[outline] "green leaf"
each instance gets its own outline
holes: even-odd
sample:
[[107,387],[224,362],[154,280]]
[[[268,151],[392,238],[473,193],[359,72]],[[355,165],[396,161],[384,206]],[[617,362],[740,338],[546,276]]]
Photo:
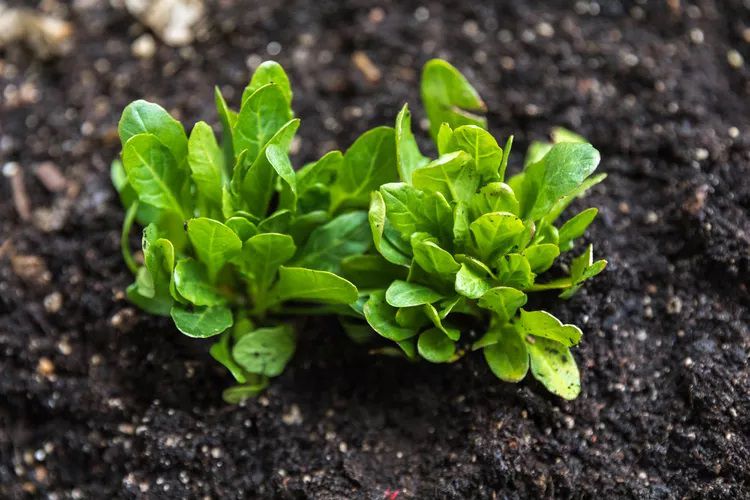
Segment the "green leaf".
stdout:
[[420,334],[417,345],[419,354],[425,359],[434,363],[443,363],[449,361],[455,353],[455,343],[445,336],[443,332],[435,327]]
[[393,181],[398,178],[394,129],[387,127],[377,127],[366,132],[356,140],[344,155],[344,162],[331,189],[331,212],[335,212],[340,207],[365,208],[370,199],[370,193],[375,190],[382,184]]
[[[169,316],[174,300],[170,295],[162,296],[153,295],[149,296],[144,295],[137,282],[128,286],[126,290],[126,295],[129,301],[147,313],[162,316]],[[148,273],[145,268],[141,268],[138,274]]]
[[294,217],[289,226],[287,231],[296,242],[305,242],[310,236],[313,231],[322,225],[330,221],[330,217],[327,211],[319,210],[313,210],[315,211],[305,212]]
[[607,174],[602,173],[590,177],[583,181],[579,187],[573,190],[559,200],[552,208],[544,218],[545,222],[552,224],[559,216],[575,199],[583,196],[591,188],[604,180],[607,176]]
[[241,384],[247,383],[247,377],[246,377],[243,369],[234,361],[232,357],[229,343],[231,334],[227,332],[222,335],[219,341],[211,346],[209,352],[212,357],[230,371],[235,380]]
[[460,269],[460,265],[456,261],[450,253],[438,246],[435,242],[427,240],[420,240],[416,241],[412,237],[412,244],[414,259],[420,267],[430,274],[437,274],[452,277]]
[[504,182],[505,178],[506,171],[513,143],[514,137],[512,134],[507,140],[505,146],[503,150],[503,155],[499,169],[498,177],[501,182]]
[[436,143],[438,150],[439,155],[442,155],[451,152],[455,151],[456,145],[453,139],[453,131],[450,125],[444,122],[440,126],[437,137]]
[[238,117],[237,113],[229,108],[221,93],[220,89],[217,85],[214,90],[215,100],[215,104],[222,127],[222,148],[224,156],[224,161],[227,168],[230,169],[234,166],[235,155],[233,145],[233,130],[236,124]]
[[197,307],[192,310],[186,308],[180,305],[176,304],[172,307],[170,315],[179,331],[188,336],[198,338],[205,338],[220,334],[233,325],[233,319],[231,311],[226,306]]
[[419,330],[421,329],[430,323],[430,319],[426,316],[424,307],[416,306],[414,307],[403,307],[398,309],[395,314],[395,319],[399,326],[413,330]]
[[441,294],[425,286],[400,280],[395,280],[388,288],[385,295],[387,303],[394,307],[410,307],[425,304],[429,304],[437,301],[443,298]]
[[520,237],[526,229],[521,219],[509,212],[491,212],[481,216],[471,223],[469,227],[479,256],[482,260],[490,261],[495,257],[512,250],[518,243]]
[[485,309],[491,310],[495,312],[500,324],[506,323],[515,316],[517,310],[527,303],[527,295],[521,291],[511,287],[494,287],[485,292],[479,300],[478,305]]
[[400,179],[407,184],[411,184],[412,173],[417,169],[427,164],[430,160],[422,155],[420,151],[411,129],[411,115],[406,103],[396,118],[395,133],[397,165]]
[[277,233],[286,233],[288,230],[292,219],[292,215],[290,211],[286,209],[278,210],[268,217],[262,220],[258,225],[258,229],[259,233],[266,233],[270,232]]
[[374,245],[377,251],[388,261],[394,264],[405,266],[410,266],[411,259],[403,253],[387,238],[385,233],[386,229],[390,224],[386,217],[386,208],[383,196],[379,191],[374,191],[371,195],[371,200],[368,217],[370,227]]
[[173,271],[175,264],[175,250],[171,241],[160,237],[156,224],[151,224],[143,230],[142,245],[147,276],[140,274],[137,280],[139,291],[144,297],[151,298],[165,302],[169,302],[174,295]]
[[580,375],[575,361],[568,348],[557,342],[543,338],[533,337],[526,340],[526,347],[529,354],[532,374],[538,380],[551,392],[566,399],[575,399],[580,392]]
[[127,174],[128,181],[138,195],[139,199],[143,202],[160,209],[173,212],[179,215],[184,219],[188,217],[190,212],[190,205],[187,196],[188,180],[185,170],[179,167],[172,153],[152,134],[139,134],[129,139],[123,150],[123,164]]
[[297,206],[297,196],[296,175],[290,161],[286,150],[274,144],[269,143],[265,150],[265,154],[268,161],[282,182],[281,193],[279,201],[279,208],[289,210],[295,213]]
[[254,92],[243,104],[232,132],[233,138],[233,148],[236,153],[247,149],[247,160],[253,163],[260,154],[262,149],[270,139],[280,131],[292,118],[292,112],[281,87],[275,84],[267,84]]
[[181,163],[187,155],[188,147],[188,141],[182,124],[176,120],[163,108],[159,105],[142,100],[135,100],[124,109],[118,125],[118,132],[123,148],[130,139],[137,135],[144,134],[149,134],[155,137],[164,147],[168,149],[176,162]]
[[293,300],[337,304],[351,304],[357,300],[358,294],[356,287],[346,280],[330,272],[294,267],[286,267],[282,266],[279,270],[279,280],[274,288],[273,294],[277,302],[282,302],[288,300]]
[[497,279],[502,285],[519,289],[527,289],[533,285],[535,276],[532,272],[528,261],[522,254],[508,254],[500,257],[496,263],[497,275]]
[[522,309],[519,318],[516,322],[519,332],[522,336],[533,335],[536,337],[543,337],[560,343],[566,346],[573,346],[578,344],[582,335],[581,331],[577,326],[563,323],[552,315],[544,311],[526,311]]
[[375,331],[382,336],[390,340],[398,342],[408,339],[417,335],[417,331],[413,329],[401,327],[396,321],[396,309],[389,305],[385,299],[385,292],[381,290],[372,293],[364,306],[364,312],[366,320]]
[[194,127],[190,135],[188,146],[188,163],[192,173],[192,177],[199,192],[211,202],[220,205],[225,177],[222,152],[211,128],[207,123],[200,121]]
[[472,196],[469,202],[469,207],[471,219],[474,220],[484,214],[492,212],[507,212],[516,215],[520,214],[520,209],[519,204],[512,189],[506,184],[499,182],[493,182],[483,186],[480,191]]
[[598,208],[590,208],[581,212],[572,218],[565,222],[559,230],[559,246],[562,251],[566,251],[572,249],[573,245],[573,240],[582,236],[587,228],[593,221],[598,213]]
[[222,267],[242,249],[242,242],[230,228],[215,220],[206,218],[196,218],[188,220],[187,225],[188,236],[199,260],[206,265],[209,281],[213,283]]
[[232,386],[222,391],[222,397],[225,402],[229,404],[237,404],[247,399],[255,397],[263,391],[269,384],[269,379],[266,377],[256,377],[257,379],[250,383]]
[[351,282],[359,289],[372,289],[387,288],[393,280],[402,279],[406,278],[407,273],[404,267],[392,264],[379,255],[351,255],[341,260],[341,276]]
[[257,234],[258,232],[257,226],[244,217],[239,216],[235,216],[226,220],[225,225],[234,231],[235,233],[241,241],[245,241],[249,238]]
[[243,90],[242,101],[243,104],[250,98],[255,91],[264,86],[272,83],[277,86],[286,100],[287,104],[291,105],[293,95],[290,82],[288,77],[281,65],[274,61],[269,60],[262,63],[258,66],[253,75],[250,84]]
[[574,132],[563,127],[554,127],[551,132],[551,136],[554,143],[570,142],[571,143],[587,143],[588,141],[582,136]]
[[[261,218],[265,216],[275,191],[277,177],[281,171],[285,182],[291,186],[293,173],[288,163],[283,157],[288,149],[300,123],[298,119],[293,119],[280,126],[276,134],[266,140],[256,157],[252,157],[248,151],[246,158],[256,158],[246,170],[241,163],[236,167],[232,182],[232,187],[235,193],[239,196],[241,204],[252,214]],[[272,149],[270,155],[268,149]]]
[[580,288],[584,281],[593,277],[603,271],[607,264],[607,261],[601,260],[593,262],[593,245],[589,245],[586,249],[583,254],[573,259],[570,266],[571,273],[570,288],[563,291],[560,295],[561,298],[567,299],[573,296]]
[[380,189],[386,209],[386,218],[401,235],[404,241],[410,241],[411,235],[416,232],[425,232],[435,236],[442,245],[451,245],[453,237],[452,231],[453,219],[453,214],[450,206],[441,193],[425,193],[403,183],[384,184]]
[[370,248],[371,242],[370,232],[367,223],[367,214],[361,210],[340,215],[324,225],[319,227],[312,232],[306,243],[301,249],[295,262],[296,266],[333,272],[338,272],[341,267],[341,260],[352,255],[363,254]]
[[208,277],[204,266],[191,258],[178,261],[174,271],[174,276],[175,286],[180,295],[193,304],[197,306],[211,306],[223,304],[227,301],[208,280]]
[[240,366],[249,372],[274,377],[281,374],[294,353],[296,344],[295,334],[291,327],[284,325],[274,327],[260,328],[246,334],[236,342],[232,350],[233,357]]
[[486,118],[473,113],[478,112],[482,113],[486,111],[486,106],[476,91],[458,70],[447,62],[439,59],[432,59],[426,63],[423,69],[421,83],[421,96],[430,124],[430,133],[435,141],[442,123],[447,123],[454,129],[462,125],[475,125],[486,129]]
[[549,269],[553,264],[555,260],[559,255],[560,251],[557,245],[548,243],[534,245],[525,249],[522,254],[528,261],[531,271],[535,273],[541,273]]
[[486,361],[492,372],[500,379],[507,382],[519,382],[526,376],[529,366],[529,355],[524,340],[511,328],[498,328],[497,331],[499,335],[497,342],[484,348],[483,353]]
[[476,271],[472,269],[466,264],[461,264],[461,268],[456,275],[455,284],[455,291],[468,298],[474,299],[478,299],[484,295],[491,287],[487,280]]
[[260,303],[261,307],[265,306],[264,298],[265,294],[271,286],[276,276],[280,266],[288,261],[294,256],[296,249],[294,242],[289,235],[274,233],[263,233],[250,237],[243,245],[239,262],[242,273],[254,277],[250,282],[250,287],[255,300]]
[[476,172],[481,176],[483,180],[499,180],[499,168],[503,158],[503,152],[492,135],[482,128],[472,125],[465,125],[454,130],[453,137],[456,147],[470,155],[472,164]]
[[598,166],[600,159],[599,152],[589,144],[567,143],[561,143],[553,146],[547,154],[540,160],[530,165],[525,169],[522,189],[524,194],[521,200],[523,217],[536,221],[545,216],[557,202],[580,186],[584,181]]
[[425,314],[432,323],[438,329],[448,338],[453,341],[458,341],[460,337],[460,332],[458,329],[445,326],[442,321],[448,313],[447,307],[442,313],[438,313],[437,309],[431,304],[425,304],[422,306]]
[[412,183],[415,188],[425,191],[440,192],[453,201],[468,201],[478,188],[480,180],[479,176],[470,162],[470,156],[461,150],[444,155],[413,172],[412,177]]

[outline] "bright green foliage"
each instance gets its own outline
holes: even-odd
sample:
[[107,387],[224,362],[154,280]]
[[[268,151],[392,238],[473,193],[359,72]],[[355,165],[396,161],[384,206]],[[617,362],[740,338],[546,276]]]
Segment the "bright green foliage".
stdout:
[[435,159],[425,159],[408,127],[411,119],[405,106],[396,120],[396,168],[400,179],[384,184],[371,196],[370,221],[375,251],[406,274],[380,287],[360,291],[365,299],[362,314],[376,333],[397,343],[407,357],[420,356],[432,362],[453,362],[466,351],[468,324],[483,324],[487,333],[473,343],[473,349],[481,349],[492,372],[503,381],[519,382],[529,371],[552,392],[565,398],[574,398],[580,390],[579,374],[569,348],[578,344],[582,332],[575,326],[565,325],[544,311],[524,311],[529,292],[556,289],[566,298],[578,290],[584,281],[603,271],[606,261],[593,261],[590,247],[571,262],[569,276],[548,280],[540,275],[553,268],[559,274],[555,261],[571,248],[595,217],[597,209],[588,209],[559,226],[556,219],[573,199],[604,177],[591,177],[599,162],[599,152],[573,133],[556,128],[554,143],[535,143],[523,171],[507,181],[505,177],[512,140],[505,142],[505,151],[486,129],[486,120],[474,113],[484,111],[483,101],[457,70],[443,61],[429,61],[423,71],[422,96],[439,156]]
[[[582,332],[545,312],[526,310],[529,293],[555,290],[567,299],[607,266],[605,260],[594,261],[592,244],[572,258],[566,257],[598,213],[593,207],[558,223],[567,206],[606,176],[594,174],[600,153],[578,135],[561,128],[553,129],[552,142],[533,142],[529,148],[522,171],[506,179],[513,139],[499,143],[487,129],[484,101],[456,68],[441,60],[431,60],[423,67],[421,93],[438,157],[423,155],[413,132],[411,111],[405,104],[392,127],[377,127],[362,134],[345,152],[333,151],[295,171],[288,153],[300,123],[291,108],[293,94],[287,74],[275,61],[261,64],[242,94],[240,110],[232,110],[217,87],[214,95],[222,134],[218,141],[210,124],[198,122],[187,135],[183,126],[158,105],[136,100],[124,110],[118,130],[123,144],[122,161],[113,162],[111,178],[127,211],[123,229],[123,254],[136,279],[126,292],[131,302],[151,313],[171,317],[179,331],[194,338],[217,337],[209,352],[238,382],[223,393],[229,403],[259,394],[294,356],[297,335],[289,319],[299,314],[337,314],[345,331],[359,344],[380,336],[396,344],[378,351],[439,363],[453,362],[471,350],[482,350],[491,371],[501,380],[518,383],[529,372],[555,394],[571,400],[580,392],[579,372],[569,349],[581,340]],[[127,237],[134,222],[144,226],[140,264],[129,251]]]
[[[239,384],[225,391],[225,399],[235,402],[258,393],[268,384],[268,378],[279,375],[294,353],[296,335],[288,321],[297,310],[319,315],[346,309],[359,298],[356,287],[341,275],[344,261],[362,257],[373,245],[367,213],[371,192],[384,183],[397,180],[396,151],[393,128],[379,127],[361,136],[344,155],[335,151],[296,172],[287,154],[299,124],[291,109],[292,93],[288,77],[276,62],[262,63],[243,93],[239,112],[231,109],[217,88],[216,104],[221,126],[220,142],[209,124],[198,121],[187,136],[182,125],[158,105],[137,100],[124,110],[119,127],[123,147],[122,160],[112,163],[112,180],[128,212],[123,230],[123,250],[136,278],[126,292],[131,301],[150,313],[169,316],[184,335],[201,338],[217,336],[210,355],[226,367]],[[127,238],[134,221],[145,226],[143,237],[143,263],[139,265],[128,249]],[[371,255],[378,263],[368,272],[381,280],[407,275],[382,273],[381,258]]]

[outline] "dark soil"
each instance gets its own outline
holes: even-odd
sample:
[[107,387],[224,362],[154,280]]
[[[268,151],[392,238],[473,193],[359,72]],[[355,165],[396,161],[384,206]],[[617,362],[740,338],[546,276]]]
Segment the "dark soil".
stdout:
[[[743,1],[471,2],[391,2],[341,1],[247,2],[215,0],[206,33],[187,50],[159,45],[152,60],[135,59],[130,46],[144,29],[113,2],[75,1],[57,12],[75,25],[75,49],[66,56],[43,62],[21,45],[0,50],[0,163],[15,161],[22,165],[34,221],[21,223],[6,179],[0,185],[0,497],[93,498],[529,498],[750,498],[750,372],[748,368],[750,299],[750,11]],[[447,367],[367,355],[330,322],[309,323],[291,367],[259,398],[237,408],[223,404],[219,393],[231,380],[207,355],[205,344],[181,337],[168,319],[154,318],[132,308],[121,296],[131,278],[117,250],[122,211],[108,178],[109,161],[118,153],[115,126],[123,106],[142,97],[162,103],[187,123],[214,118],[212,85],[234,90],[234,105],[249,75],[248,64],[266,57],[269,41],[282,44],[277,59],[289,70],[295,86],[295,108],[303,120],[297,166],[332,147],[344,148],[365,129],[393,120],[404,100],[422,117],[418,101],[418,70],[429,57],[444,56],[462,69],[487,99],[491,129],[500,137],[516,133],[515,166],[527,144],[559,124],[578,130],[600,149],[608,179],[582,204],[600,207],[600,217],[588,234],[599,256],[610,261],[608,268],[569,303],[542,296],[539,304],[584,328],[585,339],[575,353],[583,376],[583,393],[572,403],[553,397],[531,378],[516,386],[498,382],[475,354]],[[67,189],[55,195],[32,172],[44,161],[53,161],[67,178]],[[369,82],[352,62],[352,53],[363,50],[383,74],[381,80]],[[736,49],[748,63],[731,66],[726,54]],[[61,228],[42,219],[50,207]]]

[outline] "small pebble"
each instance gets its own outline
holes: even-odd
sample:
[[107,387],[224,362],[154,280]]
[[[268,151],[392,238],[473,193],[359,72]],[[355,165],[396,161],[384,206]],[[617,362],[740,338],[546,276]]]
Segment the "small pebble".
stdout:
[[45,309],[48,313],[56,313],[61,309],[63,301],[61,292],[53,292],[44,298],[43,302]]
[[544,22],[540,22],[542,23],[537,24],[535,29],[538,34],[543,37],[548,38],[554,36],[555,32],[553,27],[550,23]]
[[153,57],[156,51],[156,42],[152,35],[145,33],[140,36],[132,43],[131,48],[132,54],[137,57],[143,59],[149,59]]
[[54,374],[55,367],[52,361],[45,357],[41,357],[38,362],[37,371],[42,376],[48,377]]
[[728,62],[730,66],[736,69],[741,68],[744,64],[744,58],[737,50],[733,49],[728,51],[726,57]]

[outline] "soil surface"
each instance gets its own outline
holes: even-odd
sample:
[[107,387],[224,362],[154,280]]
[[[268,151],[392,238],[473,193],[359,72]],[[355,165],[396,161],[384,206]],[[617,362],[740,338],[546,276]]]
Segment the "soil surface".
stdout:
[[[30,221],[20,220],[9,177],[0,181],[0,498],[535,498],[750,498],[750,292],[750,11],[746,1],[728,1],[381,2],[324,0],[287,2],[215,0],[195,42],[189,48],[173,49],[157,41],[153,56],[136,58],[131,45],[145,30],[119,4],[82,0],[62,4],[45,0],[37,3],[73,24],[74,50],[43,62],[22,44],[0,49],[0,164],[18,162],[29,202]],[[570,302],[542,295],[537,304],[584,328],[584,340],[574,353],[582,372],[582,395],[571,403],[552,396],[530,378],[517,385],[499,383],[476,354],[447,367],[374,356],[350,342],[333,321],[308,322],[294,361],[261,397],[236,408],[222,403],[220,394],[231,378],[208,357],[206,344],[182,337],[169,321],[134,310],[122,297],[131,277],[117,250],[122,210],[108,179],[109,162],[119,151],[115,128],[121,109],[136,97],[157,101],[190,125],[201,118],[216,123],[212,86],[219,83],[235,106],[251,71],[262,59],[274,57],[288,69],[294,84],[296,112],[303,118],[296,166],[332,148],[345,148],[361,131],[392,121],[403,102],[410,102],[419,122],[418,75],[422,63],[434,56],[446,57],[464,71],[488,102],[490,127],[500,139],[515,133],[515,169],[529,140],[543,138],[555,124],[583,133],[601,152],[608,179],[577,207],[597,206],[601,214],[587,236],[610,266]],[[380,72],[362,72],[360,50]],[[55,166],[65,178],[49,181]]]

